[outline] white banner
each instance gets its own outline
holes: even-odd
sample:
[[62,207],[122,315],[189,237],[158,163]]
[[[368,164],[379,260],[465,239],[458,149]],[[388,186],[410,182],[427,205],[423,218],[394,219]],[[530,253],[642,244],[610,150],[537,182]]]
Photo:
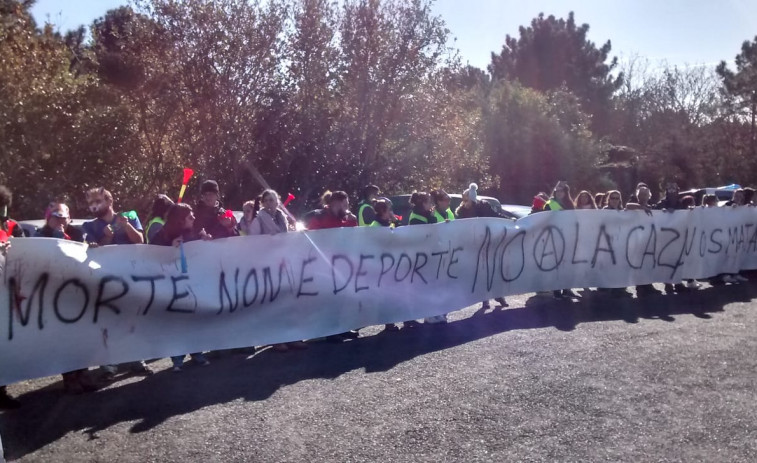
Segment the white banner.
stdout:
[[536,291],[583,287],[620,287],[657,282],[678,282],[684,278],[699,278],[757,268],[757,209],[749,207],[664,212],[570,211],[537,214],[515,222],[502,219],[470,219],[432,225],[401,227],[397,229],[363,228],[325,230],[187,243],[184,247],[189,270],[182,274],[178,248],[143,245],[126,245],[89,249],[83,244],[52,239],[14,239],[5,264],[0,295],[0,385],[85,367],[195,352],[310,339],[366,326],[416,319],[450,312],[489,298]]

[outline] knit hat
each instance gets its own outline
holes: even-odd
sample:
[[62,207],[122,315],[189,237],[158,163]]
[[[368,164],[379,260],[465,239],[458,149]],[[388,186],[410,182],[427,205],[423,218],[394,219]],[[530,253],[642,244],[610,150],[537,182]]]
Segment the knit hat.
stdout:
[[467,189],[463,192],[463,196],[467,194],[470,201],[475,202],[477,201],[477,191],[478,187],[476,183],[471,183],[468,189]]
[[201,188],[201,194],[203,194],[208,192],[212,192],[219,193],[219,187],[217,182],[213,180],[207,180],[202,183]]

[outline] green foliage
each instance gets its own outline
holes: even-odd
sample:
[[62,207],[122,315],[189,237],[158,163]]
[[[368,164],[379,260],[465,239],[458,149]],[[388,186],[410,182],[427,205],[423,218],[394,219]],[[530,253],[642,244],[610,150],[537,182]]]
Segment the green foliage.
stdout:
[[749,120],[750,130],[750,153],[752,157],[757,156],[757,35],[752,42],[748,41],[743,42],[740,53],[736,56],[735,62],[736,66],[736,72],[730,70],[724,61],[719,64],[716,70],[723,81],[723,89],[734,114],[745,116]]
[[499,190],[502,196],[526,203],[537,191],[550,191],[557,179],[563,179],[583,189],[596,187],[597,167],[602,160],[600,148],[587,128],[589,118],[582,113],[575,96],[563,90],[559,90],[546,95],[515,83],[500,81],[494,85],[487,103],[485,135],[486,151],[491,160],[492,170],[500,179]]
[[492,60],[489,69],[494,79],[516,80],[525,86],[544,92],[565,88],[577,96],[585,112],[594,116],[593,126],[604,133],[603,122],[608,113],[610,101],[614,93],[622,84],[623,79],[622,74],[614,77],[611,73],[617,64],[617,57],[607,62],[611,48],[610,40],[598,48],[587,38],[589,24],[579,26],[575,23],[574,14],[570,12],[567,19],[558,19],[551,15],[545,18],[543,13],[532,20],[530,27],[520,27],[518,39],[507,35],[504,46],[499,54],[492,53]]
[[[326,189],[343,189],[354,194],[366,183],[378,183],[387,194],[440,188],[459,193],[472,182],[506,202],[528,203],[535,192],[550,190],[558,179],[568,180],[575,189],[605,190],[644,181],[654,186],[672,178],[689,187],[755,180],[757,176],[755,149],[756,42],[745,42],[734,73],[723,64],[716,70],[692,68],[645,73],[631,67],[616,73],[608,42],[598,48],[587,39],[588,25],[540,14],[516,39],[509,36],[500,54],[493,55],[489,72],[460,64],[443,21],[430,13],[430,0],[137,0],[134,6],[112,10],[91,25],[91,41],[82,27],[59,36],[49,25],[39,29],[29,14],[30,0],[0,0],[0,181],[15,190],[14,216],[37,218],[51,197],[64,196],[83,214],[83,190],[100,184],[114,191],[118,210],[136,209],[144,216],[154,193],[176,194],[183,166],[197,171],[186,198],[192,202],[203,179],[218,179],[228,207],[236,209],[266,186],[297,195],[294,207],[304,209]],[[628,159],[615,160],[616,152],[634,153]]]

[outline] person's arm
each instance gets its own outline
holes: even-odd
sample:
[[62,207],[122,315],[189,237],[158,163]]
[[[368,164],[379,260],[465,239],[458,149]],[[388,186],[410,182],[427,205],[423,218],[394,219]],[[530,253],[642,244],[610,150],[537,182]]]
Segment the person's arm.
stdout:
[[144,239],[143,235],[141,232],[141,225],[137,218],[133,223],[127,218],[119,214],[117,217],[117,223],[124,228],[125,231],[130,242],[134,244],[144,244]]

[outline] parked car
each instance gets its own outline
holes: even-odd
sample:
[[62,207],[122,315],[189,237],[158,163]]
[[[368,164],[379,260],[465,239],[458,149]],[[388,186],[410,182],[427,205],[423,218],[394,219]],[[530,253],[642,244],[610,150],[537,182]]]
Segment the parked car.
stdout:
[[[493,211],[500,217],[515,220],[524,217],[530,213],[531,208],[526,206],[511,205],[503,206],[497,198],[479,195],[478,198],[486,202],[491,206]],[[392,207],[395,215],[402,217],[401,224],[406,225],[412,208],[410,204],[410,194],[405,194],[387,197],[392,203]],[[450,207],[453,213],[462,202],[462,195],[458,194],[450,194]]]
[[719,205],[723,205],[726,202],[732,200],[733,192],[741,187],[740,185],[736,184],[729,185],[720,187],[695,188],[685,191],[679,192],[679,198],[690,195],[694,197],[696,205],[701,205],[702,197],[706,194],[715,194],[717,197]]

